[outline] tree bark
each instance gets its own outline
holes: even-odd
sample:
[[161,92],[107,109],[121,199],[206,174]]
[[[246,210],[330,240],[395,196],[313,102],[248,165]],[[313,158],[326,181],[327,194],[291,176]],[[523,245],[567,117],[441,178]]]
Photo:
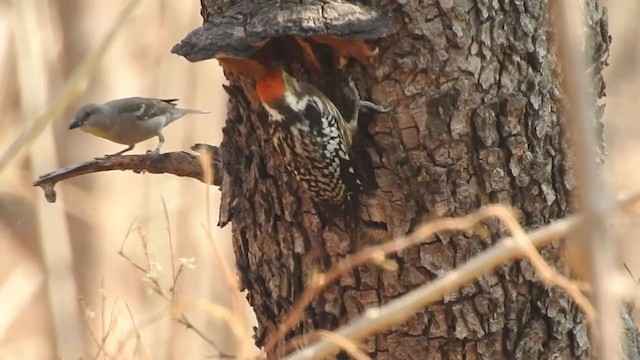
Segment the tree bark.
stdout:
[[[342,258],[363,248],[407,234],[417,224],[433,215],[461,216],[490,203],[509,204],[520,212],[524,226],[533,228],[563,217],[573,210],[573,178],[569,162],[561,112],[558,63],[553,50],[553,35],[545,1],[407,1],[371,3],[392,21],[394,33],[374,43],[380,54],[368,66],[352,62],[342,71],[324,51],[331,51],[315,45],[323,77],[308,70],[303,51],[288,36],[269,46],[279,49],[284,66],[299,78],[317,85],[346,113],[352,110],[344,99],[347,72],[353,75],[361,89],[367,89],[373,101],[393,107],[390,115],[362,116],[354,155],[360,172],[374,179],[369,189],[359,194],[355,237],[334,226],[322,223],[309,200],[287,171],[264,129],[265,114],[254,100],[251,81],[228,73],[233,92],[222,144],[223,169],[221,225],[231,222],[239,276],[257,316],[256,344],[262,347],[267,334],[274,331],[314,274],[325,271]],[[451,359],[474,358],[498,359],[587,358],[589,354],[588,326],[572,301],[560,290],[542,285],[527,260],[508,264],[417,314],[406,324],[368,338],[365,349],[376,359]],[[393,256],[399,267],[394,272],[373,265],[360,267],[331,286],[308,307],[304,321],[289,334],[288,338],[318,329],[332,329],[352,319],[368,307],[379,305],[445,273],[492,244],[485,237],[453,232]],[[595,49],[593,60],[598,96],[605,95],[601,74],[609,44],[606,15],[594,0],[585,2],[590,16],[589,32]],[[202,0],[204,21],[219,20],[236,1]],[[546,259],[563,271],[565,267],[556,244],[541,250]],[[494,239],[506,234],[500,224],[488,222]],[[257,14],[264,4],[257,0],[250,5]],[[281,345],[268,355],[276,358],[284,352]]]

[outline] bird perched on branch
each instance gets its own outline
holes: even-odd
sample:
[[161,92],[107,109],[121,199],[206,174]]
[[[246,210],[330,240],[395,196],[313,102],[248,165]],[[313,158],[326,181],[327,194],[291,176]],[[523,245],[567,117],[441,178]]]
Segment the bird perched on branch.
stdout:
[[156,136],[160,139],[157,148],[150,153],[158,155],[165,140],[161,130],[171,123],[187,114],[205,114],[209,112],[191,109],[182,109],[175,106],[176,99],[161,99],[138,97],[131,97],[109,101],[103,104],[89,104],[80,108],[69,125],[69,130],[79,128],[85,132],[121,144],[128,145],[126,149],[105,157],[120,155],[133,149],[136,144]]

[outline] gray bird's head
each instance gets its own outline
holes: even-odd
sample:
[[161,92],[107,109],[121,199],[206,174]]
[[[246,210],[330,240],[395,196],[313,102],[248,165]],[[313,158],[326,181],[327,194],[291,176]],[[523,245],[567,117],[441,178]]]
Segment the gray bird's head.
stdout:
[[91,126],[94,121],[98,121],[96,115],[100,114],[103,110],[101,105],[97,104],[87,104],[80,108],[77,112],[73,120],[69,124],[69,130],[84,126],[86,124]]

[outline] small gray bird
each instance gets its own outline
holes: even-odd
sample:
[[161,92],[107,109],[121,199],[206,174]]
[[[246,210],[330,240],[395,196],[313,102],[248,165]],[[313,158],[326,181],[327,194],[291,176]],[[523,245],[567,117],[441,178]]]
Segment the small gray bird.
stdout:
[[126,149],[105,157],[122,154],[133,149],[135,144],[156,136],[160,139],[156,149],[151,153],[157,155],[165,141],[161,130],[171,123],[187,114],[207,114],[208,112],[198,110],[177,108],[175,103],[178,99],[161,99],[138,97],[132,97],[109,101],[103,104],[88,104],[80,108],[69,125],[69,130],[79,128],[85,132],[120,144],[129,145]]

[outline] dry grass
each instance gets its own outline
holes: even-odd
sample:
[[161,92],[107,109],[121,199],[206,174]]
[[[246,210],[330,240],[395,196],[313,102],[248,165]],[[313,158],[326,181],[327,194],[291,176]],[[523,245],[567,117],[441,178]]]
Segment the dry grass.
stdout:
[[[250,357],[256,353],[249,337],[253,317],[242,295],[238,293],[233,265],[224,261],[232,258],[229,231],[215,228],[219,198],[218,191],[193,180],[166,176],[143,176],[115,172],[77,178],[59,185],[59,203],[47,204],[38,189],[29,186],[37,174],[121,149],[118,145],[78,132],[67,132],[67,122],[79,104],[133,95],[178,97],[184,106],[212,111],[210,116],[186,118],[167,128],[165,151],[186,149],[195,142],[219,143],[225,110],[222,73],[214,62],[191,64],[169,53],[170,47],[200,22],[198,1],[143,1],[102,59],[81,98],[52,120],[40,135],[0,172],[0,309],[0,359],[41,359],[56,358],[52,328],[67,329],[73,318],[53,314],[51,309],[77,313],[80,333],[64,332],[65,351],[82,353],[87,358],[163,359],[170,358],[223,358],[231,354]],[[45,0],[0,2],[0,73],[7,74],[0,89],[0,158],[6,155],[10,145],[57,99],[66,81],[85,56],[95,50],[129,0],[101,2]],[[608,94],[605,121],[609,156],[605,165],[605,179],[615,195],[636,190],[640,181],[639,158],[640,113],[635,108],[640,82],[636,20],[640,14],[640,5],[631,1],[605,1],[609,6],[611,29],[614,39],[607,76]],[[637,216],[630,214],[617,216],[610,229],[622,248],[621,258],[637,277],[640,272],[640,251],[633,236],[640,228]],[[18,25],[19,15],[38,19],[40,47],[21,49],[15,44]],[[355,358],[364,356],[352,343],[336,334],[321,333],[318,337],[348,349]],[[66,301],[48,301],[47,280]],[[19,71],[21,61],[40,67],[38,71]],[[152,140],[135,148],[139,153],[156,145]],[[38,4],[19,13],[16,4]]]
[[[172,358],[178,355],[196,359],[217,355],[216,350],[198,334],[206,335],[221,353],[236,354],[239,348],[252,352],[249,335],[253,317],[235,283],[221,265],[221,260],[233,258],[228,231],[202,225],[216,222],[219,194],[198,181],[164,176],[143,176],[119,172],[75,179],[60,186],[59,202],[49,205],[30,183],[38,174],[120,149],[119,145],[78,132],[67,132],[67,123],[82,103],[135,95],[179,98],[183,106],[210,110],[211,116],[183,119],[167,128],[165,151],[188,149],[194,142],[219,143],[226,110],[226,95],[220,85],[225,80],[216,62],[192,64],[168,52],[173,44],[201,22],[198,2],[142,1],[98,63],[83,94],[56,117],[42,116],[84,58],[96,50],[130,0],[98,2],[39,0],[0,2],[0,73],[15,74],[19,64],[38,64],[40,71],[22,72],[21,81],[16,75],[2,80],[6,87],[0,88],[0,106],[5,116],[0,117],[0,158],[5,159],[19,135],[36,124],[31,119],[41,117],[51,122],[33,142],[19,143],[19,153],[12,149],[12,157],[19,155],[0,172],[0,275],[0,290],[1,302],[11,304],[0,311],[0,358],[39,359],[55,358],[52,309],[61,308],[71,316],[56,320],[58,328],[69,329],[76,313],[79,332],[59,331],[70,345],[63,351],[72,354],[80,352],[87,358],[108,358],[121,350],[122,358]],[[238,315],[242,339],[237,338],[227,322],[210,316],[188,316],[213,313],[194,305],[179,313],[178,304],[194,304],[206,299]],[[136,263],[149,267],[144,274],[117,254],[132,222],[137,230],[129,236],[145,239],[146,252],[135,239],[128,240],[122,251]],[[15,41],[27,36],[13,31],[31,25],[40,41],[21,50]],[[170,300],[149,291],[152,273]],[[44,280],[48,278],[60,305],[50,302]],[[155,145],[152,139],[133,150],[141,153]],[[52,253],[50,261],[43,261],[40,242]],[[17,22],[26,17],[38,20],[33,23]]]

